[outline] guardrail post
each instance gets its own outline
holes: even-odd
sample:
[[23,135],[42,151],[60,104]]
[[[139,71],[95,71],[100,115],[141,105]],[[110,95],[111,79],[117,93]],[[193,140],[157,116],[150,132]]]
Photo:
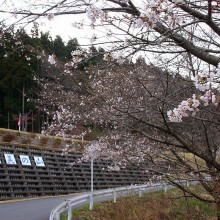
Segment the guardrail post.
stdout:
[[72,220],[72,212],[71,201],[68,201],[67,206],[68,204],[68,220]]
[[142,190],[139,186],[138,190],[138,194],[140,198],[142,195]]
[[113,202],[116,203],[116,197],[117,197],[116,193],[116,189],[114,189],[113,194],[114,195]]
[[186,187],[189,187],[189,183],[190,182],[186,181]]
[[56,213],[55,216],[55,220],[60,220],[60,213]]
[[164,191],[166,194],[167,190],[167,185],[165,181],[163,185],[164,187]]
[[90,205],[89,209],[92,210],[93,208],[93,192],[90,192],[89,199],[90,197]]

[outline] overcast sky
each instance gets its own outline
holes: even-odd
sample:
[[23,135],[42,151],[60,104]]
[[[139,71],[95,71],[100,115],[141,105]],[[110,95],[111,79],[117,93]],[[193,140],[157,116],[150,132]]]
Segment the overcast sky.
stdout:
[[45,19],[40,22],[39,29],[43,31],[44,32],[49,31],[53,39],[56,35],[60,35],[65,42],[72,38],[77,38],[79,43],[82,44],[86,44],[90,43],[90,40],[93,34],[91,28],[87,27],[79,28],[74,27],[74,23],[76,22],[80,22],[80,21],[83,16],[82,15],[78,16],[81,17],[77,19],[77,16],[72,16],[69,15],[65,16],[60,16],[56,17],[51,20]]
[[[65,15],[54,17],[54,18],[50,20],[46,18],[40,19],[36,21],[39,23],[39,30],[41,30],[45,32],[49,31],[52,37],[55,38],[56,35],[60,35],[62,38],[64,42],[66,42],[70,39],[73,38],[77,38],[79,43],[82,44],[90,44],[91,42],[90,40],[93,35],[94,30],[93,30],[89,27],[78,28],[74,27],[74,23],[83,21],[82,20],[82,19],[87,20],[86,24],[90,24],[89,23],[87,16],[88,15],[82,14],[78,15]],[[12,24],[15,20],[11,14],[8,14],[0,13],[0,21],[5,19],[6,24]],[[17,0],[13,2],[14,7],[24,8],[26,7],[26,3],[22,0]],[[29,24],[29,25],[25,27],[25,28],[28,33],[33,26],[33,24]],[[2,10],[3,9],[7,10],[7,8],[4,8],[4,5],[2,5],[1,6],[2,0],[0,0],[0,4]],[[22,25],[19,26],[22,27]]]

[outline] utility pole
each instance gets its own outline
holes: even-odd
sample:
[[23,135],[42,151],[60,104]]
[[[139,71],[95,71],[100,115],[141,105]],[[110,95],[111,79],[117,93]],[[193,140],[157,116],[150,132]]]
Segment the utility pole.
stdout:
[[10,127],[10,122],[9,109],[8,112],[8,130]]
[[24,119],[24,99],[25,93],[24,95],[25,89],[24,85],[23,84],[22,98],[22,129],[20,130],[24,131],[24,122],[25,124]]
[[93,182],[94,176],[93,178],[94,174],[94,168],[93,170],[94,165],[94,161],[92,157],[91,162],[91,192],[93,192],[94,187],[93,189],[94,184]]

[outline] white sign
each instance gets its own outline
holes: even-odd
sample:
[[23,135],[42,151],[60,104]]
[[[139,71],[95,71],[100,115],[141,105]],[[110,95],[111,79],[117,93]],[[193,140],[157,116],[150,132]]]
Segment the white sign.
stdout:
[[16,164],[16,162],[15,158],[13,154],[4,154],[5,159],[7,164]]
[[38,156],[34,156],[34,159],[36,166],[45,166],[44,162],[42,157]]
[[21,163],[23,164],[21,165],[31,165],[31,162],[29,156],[25,155],[19,155]]

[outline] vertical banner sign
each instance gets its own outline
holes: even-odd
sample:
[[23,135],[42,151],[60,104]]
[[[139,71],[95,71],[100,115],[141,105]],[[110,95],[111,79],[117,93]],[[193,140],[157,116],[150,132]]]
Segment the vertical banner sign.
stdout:
[[21,129],[21,114],[19,114],[18,121],[19,132]]
[[13,154],[4,154],[5,159],[7,164],[13,165],[11,164],[16,164],[16,162],[15,158]]
[[37,167],[38,166],[44,167],[45,165],[42,157],[38,156],[34,156],[34,160]]
[[29,156],[25,155],[19,155],[21,163],[23,164],[21,165],[31,165],[31,162]]

